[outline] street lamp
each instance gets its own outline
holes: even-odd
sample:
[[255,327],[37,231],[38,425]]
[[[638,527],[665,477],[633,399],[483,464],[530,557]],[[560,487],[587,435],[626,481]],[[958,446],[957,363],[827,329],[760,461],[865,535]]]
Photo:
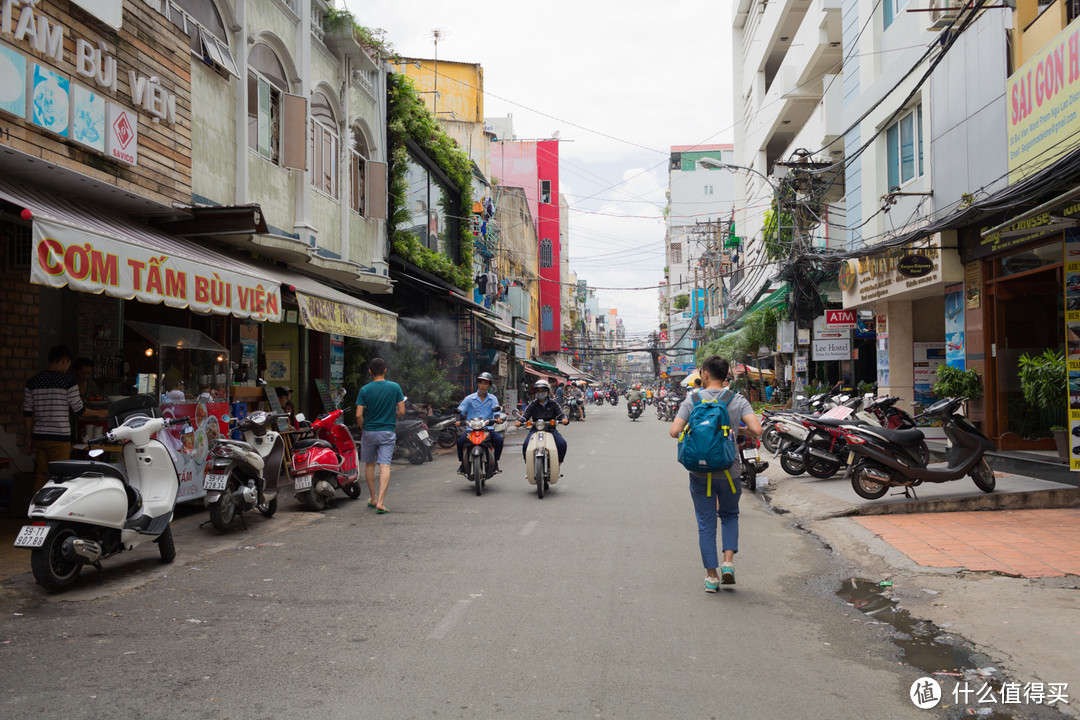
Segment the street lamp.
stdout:
[[759,176],[772,188],[774,195],[778,194],[778,189],[769,177],[752,167],[742,166],[724,162],[710,157],[702,157],[697,162],[700,166],[706,169],[718,169],[741,170],[753,173]]

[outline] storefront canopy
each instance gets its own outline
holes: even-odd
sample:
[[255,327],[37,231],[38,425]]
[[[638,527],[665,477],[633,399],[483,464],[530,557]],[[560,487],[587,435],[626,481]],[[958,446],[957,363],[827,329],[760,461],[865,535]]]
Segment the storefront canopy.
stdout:
[[781,307],[787,305],[790,289],[788,284],[784,283],[780,288],[770,293],[766,296],[760,299],[745,310],[741,317],[744,318],[751,313],[764,308]]
[[523,359],[522,362],[527,366],[526,370],[530,372],[539,371],[533,374],[541,374],[566,378],[569,376],[557,367],[548,363],[541,361],[529,359]]
[[266,271],[268,276],[280,282],[282,286],[294,292],[300,309],[300,319],[307,328],[321,332],[342,335],[380,342],[393,343],[397,341],[397,315],[393,313],[339,291],[312,278],[275,267],[268,267]]
[[28,211],[32,217],[31,282],[56,288],[69,287],[73,290],[154,304],[261,321],[280,321],[282,314],[280,281],[268,279],[262,267],[184,241],[117,215],[43,191],[0,179],[0,198]]
[[748,365],[740,364],[736,364],[733,370],[733,374],[737,377],[746,376],[751,379],[759,379],[770,380],[774,379],[774,372],[769,369],[763,369]]
[[590,374],[580,370],[569,363],[557,357],[554,360],[554,365],[571,379],[584,379],[591,382],[597,382],[596,378]]
[[473,310],[472,313],[479,321],[496,331],[496,337],[501,340],[511,342],[516,338],[531,340],[535,337],[528,333],[516,329],[511,326],[504,323],[491,316],[477,310]]

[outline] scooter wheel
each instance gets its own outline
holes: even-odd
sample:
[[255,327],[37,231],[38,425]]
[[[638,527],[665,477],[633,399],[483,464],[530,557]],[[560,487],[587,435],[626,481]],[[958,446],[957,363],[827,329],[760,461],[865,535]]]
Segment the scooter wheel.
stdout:
[[763,435],[761,441],[762,446],[770,453],[775,453],[780,444],[781,438],[779,434],[773,426],[769,426]]
[[871,500],[879,499],[887,493],[889,489],[889,485],[878,481],[868,476],[863,467],[857,467],[854,471],[852,477],[852,485],[854,490],[860,497]]
[[445,428],[438,436],[437,443],[440,448],[447,449],[455,446],[458,437],[456,433]]
[[802,475],[805,471],[805,464],[801,461],[790,458],[782,454],[780,462],[782,469],[790,475]]
[[269,518],[275,514],[277,509],[277,496],[265,503],[258,505],[257,509],[264,517]]
[[840,463],[810,456],[806,461],[806,472],[813,477],[820,479],[827,479],[832,477],[840,470]]
[[161,561],[166,564],[171,563],[175,560],[176,554],[174,539],[172,534],[171,525],[168,525],[165,530],[158,538],[155,542],[158,544]]
[[209,513],[211,522],[214,528],[220,532],[227,531],[232,523],[236,515],[236,507],[233,493],[238,489],[238,480],[234,477],[230,477],[225,488],[218,501],[209,506]]
[[470,477],[474,483],[476,496],[482,496],[484,485],[484,471],[479,460],[475,459],[470,466]]
[[757,485],[756,478],[756,472],[752,471],[745,471],[743,477],[744,482],[747,488],[751,492],[756,492]]
[[545,484],[544,461],[543,457],[537,454],[534,458],[534,477],[536,481],[537,494],[539,499],[543,499],[545,491]]
[[355,481],[342,488],[346,496],[351,499],[356,499],[360,497],[361,493],[361,484],[357,481]]
[[73,584],[79,576],[81,565],[77,560],[69,560],[64,557],[62,550],[64,540],[77,536],[75,529],[67,525],[60,525],[51,530],[42,547],[33,550],[31,554],[31,566],[36,582],[49,591],[59,591]]
[[326,505],[326,498],[317,492],[314,487],[299,494],[298,498],[307,510],[318,511],[325,509]]
[[971,476],[977,487],[985,493],[993,492],[996,486],[996,478],[985,457],[980,459],[971,472]]

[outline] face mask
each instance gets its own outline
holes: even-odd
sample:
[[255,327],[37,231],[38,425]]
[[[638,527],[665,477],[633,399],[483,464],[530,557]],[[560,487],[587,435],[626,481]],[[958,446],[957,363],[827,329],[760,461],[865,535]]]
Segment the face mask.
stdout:
[[536,394],[536,400],[543,402],[547,400],[548,396],[548,392],[540,392]]

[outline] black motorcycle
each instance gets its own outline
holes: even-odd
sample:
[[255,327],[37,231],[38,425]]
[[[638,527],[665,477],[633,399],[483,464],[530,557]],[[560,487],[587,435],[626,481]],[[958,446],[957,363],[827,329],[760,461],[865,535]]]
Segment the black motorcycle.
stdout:
[[639,400],[629,401],[628,410],[628,417],[633,421],[640,417],[643,411],[643,401]]
[[395,428],[396,440],[393,457],[398,458],[403,457],[413,464],[418,465],[433,459],[431,450],[432,440],[422,412],[405,398],[406,411],[404,416],[396,422]]
[[965,418],[955,412],[964,400],[957,398],[947,398],[934,403],[922,415],[942,419],[944,432],[950,443],[946,454],[947,466],[943,469],[931,469],[923,459],[924,435],[919,429],[894,430],[866,425],[845,427],[848,470],[845,477],[851,481],[854,490],[861,498],[879,499],[892,487],[903,487],[908,498],[914,496],[913,488],[925,482],[941,483],[956,480],[969,475],[980,490],[989,494],[996,488],[996,478],[984,456],[987,451],[996,449],[994,444]]

